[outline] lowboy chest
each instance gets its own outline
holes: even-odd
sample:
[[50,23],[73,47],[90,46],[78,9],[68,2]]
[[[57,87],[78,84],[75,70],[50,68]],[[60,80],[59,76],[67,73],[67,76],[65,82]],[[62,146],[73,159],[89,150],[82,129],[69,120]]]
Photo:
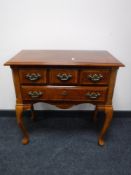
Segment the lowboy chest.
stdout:
[[21,129],[23,136],[22,143],[26,145],[29,141],[29,135],[24,125],[22,115],[23,111],[28,109],[32,110],[32,116],[34,115],[33,104],[39,102],[44,102],[55,105],[61,108],[68,108],[74,105],[85,103],[90,103],[96,105],[93,117],[94,121],[98,120],[97,119],[97,112],[102,109],[105,113],[105,118],[103,126],[99,135],[98,140],[99,145],[104,145],[104,137],[112,119],[113,111],[112,100],[116,77],[117,72],[118,68],[124,66],[124,65],[115,58],[107,51],[88,51],[54,50],[23,50],[15,56],[10,60],[5,63],[5,65],[10,66],[12,70],[15,89],[16,95],[16,116],[18,124]]

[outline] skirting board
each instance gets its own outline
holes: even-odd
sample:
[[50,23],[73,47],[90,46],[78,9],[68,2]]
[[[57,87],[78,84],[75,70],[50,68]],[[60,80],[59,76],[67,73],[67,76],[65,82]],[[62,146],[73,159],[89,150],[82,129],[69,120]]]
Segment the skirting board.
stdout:
[[[94,111],[82,110],[35,110],[36,115],[42,116],[46,115],[47,117],[48,115],[51,116],[52,114],[53,118],[55,113],[58,116],[62,116],[64,114],[65,117],[67,113],[67,116],[70,116],[68,115],[69,113],[74,115],[75,113],[77,116],[80,115],[82,113],[88,116],[88,115],[90,116],[93,112]],[[15,110],[0,110],[0,117],[15,117]],[[113,117],[131,117],[131,111],[114,111]],[[29,115],[30,113],[30,111],[25,111],[25,114]],[[103,112],[99,112],[99,115],[103,114]]]

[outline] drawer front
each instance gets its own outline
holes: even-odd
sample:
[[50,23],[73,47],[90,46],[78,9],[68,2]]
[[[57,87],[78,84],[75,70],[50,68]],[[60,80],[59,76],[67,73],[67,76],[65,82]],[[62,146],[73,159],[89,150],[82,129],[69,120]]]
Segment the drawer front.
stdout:
[[60,85],[58,84],[62,85],[69,84],[67,85],[72,84],[77,84],[78,74],[77,70],[67,69],[53,69],[49,71],[49,84],[56,85],[54,84]]
[[24,100],[41,100],[58,101],[80,101],[89,102],[94,101],[103,102],[106,100],[107,88],[108,87],[83,87],[79,86],[77,87],[71,86],[65,87],[67,86],[43,86],[45,87],[39,86],[22,86],[22,95]]
[[98,84],[107,85],[109,81],[110,77],[110,70],[99,70],[95,69],[97,70],[82,70],[80,73],[80,84],[86,85],[91,84]]
[[44,69],[21,69],[19,70],[20,82],[22,84],[46,84],[46,72],[48,72]]

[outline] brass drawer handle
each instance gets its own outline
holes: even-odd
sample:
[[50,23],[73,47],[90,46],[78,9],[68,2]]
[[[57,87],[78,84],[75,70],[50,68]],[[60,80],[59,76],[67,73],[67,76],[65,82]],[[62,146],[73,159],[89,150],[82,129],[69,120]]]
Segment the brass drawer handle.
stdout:
[[43,95],[43,92],[39,91],[31,91],[27,94],[32,98],[37,98]]
[[103,75],[99,74],[92,74],[94,75],[90,74],[89,73],[88,77],[91,81],[96,82],[100,81],[103,77]]
[[68,74],[59,74],[61,73],[57,74],[57,78],[62,81],[67,81],[71,79],[72,77],[72,75],[70,74],[66,75]]
[[85,94],[85,96],[91,99],[96,99],[101,96],[101,94],[96,92],[93,92]]
[[38,73],[33,73],[29,74],[29,72],[25,77],[25,78],[30,80],[31,81],[35,81],[41,78],[41,75]]

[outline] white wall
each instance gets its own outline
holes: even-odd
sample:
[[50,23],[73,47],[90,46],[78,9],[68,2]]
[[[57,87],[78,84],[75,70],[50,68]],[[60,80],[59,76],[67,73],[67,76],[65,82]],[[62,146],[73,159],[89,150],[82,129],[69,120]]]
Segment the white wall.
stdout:
[[[98,49],[107,50],[110,52],[126,65],[126,67],[119,70],[118,73],[116,85],[113,102],[115,110],[131,110],[131,77],[130,79],[131,71],[131,0],[10,0],[0,0],[0,109],[14,109],[15,105],[15,94],[12,79],[11,72],[9,67],[4,67],[3,63],[13,56],[22,49],[80,49],[93,50]],[[73,109],[84,109],[87,105],[81,105]],[[48,105],[44,108],[49,109]]]

